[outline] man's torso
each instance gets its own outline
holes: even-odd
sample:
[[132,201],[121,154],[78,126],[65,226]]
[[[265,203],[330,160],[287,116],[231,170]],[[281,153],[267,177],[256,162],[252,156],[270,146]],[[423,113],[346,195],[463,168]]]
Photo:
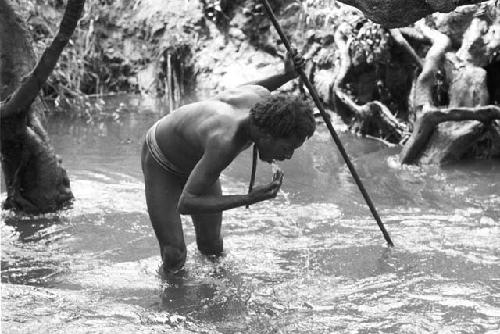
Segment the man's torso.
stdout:
[[251,145],[249,139],[239,133],[240,125],[248,116],[249,110],[257,103],[267,98],[270,94],[268,90],[260,86],[244,86],[221,93],[215,98],[183,106],[166,116],[161,120],[156,133],[156,139],[161,150],[171,163],[175,164],[178,168],[187,172],[191,171],[204,153],[207,144],[217,135],[217,141],[224,143],[222,149],[233,152],[235,156]]

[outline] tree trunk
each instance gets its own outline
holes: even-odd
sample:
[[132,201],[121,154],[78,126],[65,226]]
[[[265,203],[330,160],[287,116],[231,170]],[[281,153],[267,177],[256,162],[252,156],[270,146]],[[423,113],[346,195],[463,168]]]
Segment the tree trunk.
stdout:
[[66,172],[61,164],[62,160],[55,154],[43,125],[43,111],[41,102],[37,97],[41,88],[53,69],[64,47],[68,42],[82,13],[84,0],[69,0],[58,33],[51,44],[45,51],[37,65],[30,36],[24,24],[16,14],[7,0],[0,0],[0,88],[1,146],[2,168],[7,188],[7,198],[4,204],[4,208],[17,210],[33,214],[52,212],[67,204],[73,197]]

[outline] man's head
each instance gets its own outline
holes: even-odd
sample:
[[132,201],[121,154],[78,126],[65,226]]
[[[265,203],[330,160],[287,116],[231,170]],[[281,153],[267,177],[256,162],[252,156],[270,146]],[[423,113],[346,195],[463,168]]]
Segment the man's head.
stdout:
[[257,130],[257,135],[254,139],[259,149],[260,159],[270,163],[273,160],[281,160],[290,159],[295,150],[303,144],[305,140],[313,135],[316,125],[312,109],[309,103],[298,97],[282,94],[274,95],[263,101],[255,105],[250,111],[250,120]]

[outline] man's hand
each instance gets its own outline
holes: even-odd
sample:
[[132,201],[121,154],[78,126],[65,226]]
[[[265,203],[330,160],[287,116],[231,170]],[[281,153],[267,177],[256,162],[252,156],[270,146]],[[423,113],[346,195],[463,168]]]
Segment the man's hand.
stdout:
[[279,181],[280,186],[281,186],[284,175],[284,173],[279,167],[275,167],[277,168],[273,171],[273,182],[275,181]]
[[287,56],[284,65],[284,70],[286,74],[291,76],[295,79],[299,74],[299,70],[303,70],[305,66],[305,59],[298,53],[296,49],[295,50],[294,48],[292,53],[287,53]]
[[279,190],[282,184],[284,174],[281,170],[277,170],[273,175],[272,182],[266,185],[256,187],[250,192],[249,196],[251,203],[259,202],[276,197]]

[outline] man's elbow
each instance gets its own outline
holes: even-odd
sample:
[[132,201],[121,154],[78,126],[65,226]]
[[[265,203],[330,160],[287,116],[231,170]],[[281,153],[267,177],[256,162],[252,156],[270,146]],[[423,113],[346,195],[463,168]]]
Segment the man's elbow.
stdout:
[[189,205],[187,202],[186,197],[184,194],[180,196],[177,206],[177,210],[179,214],[184,215],[189,214]]

